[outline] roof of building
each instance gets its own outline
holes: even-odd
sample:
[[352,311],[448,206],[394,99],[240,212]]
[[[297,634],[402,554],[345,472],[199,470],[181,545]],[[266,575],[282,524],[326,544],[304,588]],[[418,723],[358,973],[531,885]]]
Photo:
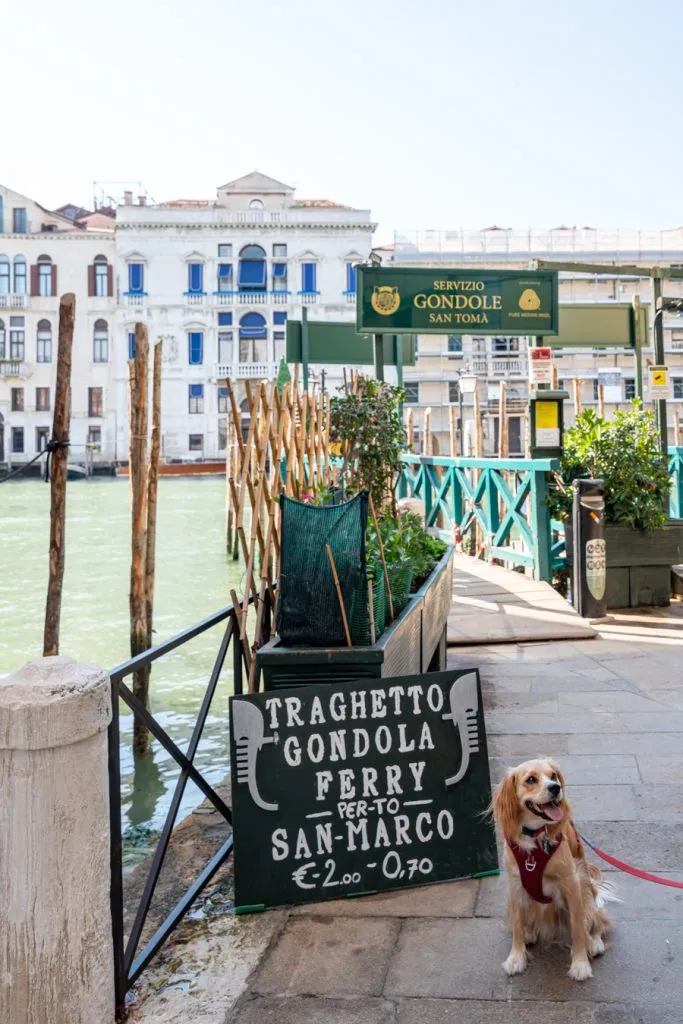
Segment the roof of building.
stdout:
[[218,190],[223,192],[255,194],[264,193],[283,194],[294,193],[294,188],[286,184],[254,170],[248,174],[220,186]]
[[355,208],[326,199],[307,199],[305,200],[298,200],[293,203],[294,207],[305,208],[329,208],[347,210],[351,210]]
[[207,207],[215,204],[215,201],[200,199],[176,199],[174,200],[166,201],[159,204],[159,206],[163,208],[176,207]]
[[77,221],[92,213],[92,211],[70,203],[67,203],[53,211],[55,213],[73,221]]
[[89,212],[83,216],[78,218],[77,223],[78,226],[88,231],[96,231],[113,232],[115,227],[113,221],[116,215],[114,211],[107,208],[103,208],[93,212]]

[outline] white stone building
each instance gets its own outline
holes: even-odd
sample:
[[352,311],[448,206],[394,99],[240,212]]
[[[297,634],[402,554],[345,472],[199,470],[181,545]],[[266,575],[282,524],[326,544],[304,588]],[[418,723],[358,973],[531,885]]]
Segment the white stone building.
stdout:
[[117,454],[115,446],[117,414],[110,385],[115,324],[114,267],[115,254],[113,219],[103,216],[98,227],[92,231],[61,215],[48,211],[33,200],[0,185],[0,464],[29,462],[44,447],[51,434],[56,368],[59,295],[72,291],[76,297],[76,317],[73,349],[70,459],[85,463],[87,444],[95,460],[113,461]]
[[[115,370],[118,408],[117,451],[127,450],[127,360],[131,354],[135,321],[144,321],[148,325],[150,343],[163,338],[162,419],[162,457],[167,460],[222,459],[225,455],[227,400],[225,377],[240,380],[272,377],[285,350],[286,319],[300,319],[303,305],[309,308],[309,318],[355,322],[355,264],[369,258],[374,228],[369,211],[355,209],[325,200],[298,200],[292,188],[256,171],[218,188],[216,200],[177,200],[152,206],[128,192],[116,215],[116,243],[119,302]],[[333,388],[341,378],[341,367],[327,367],[327,386]]]
[[[482,231],[440,230],[396,234],[394,246],[380,252],[383,262],[399,266],[527,269],[532,258],[605,264],[606,276],[559,272],[559,302],[630,302],[636,292],[644,304],[651,302],[651,282],[645,277],[624,278],[609,274],[610,264],[683,267],[683,229],[655,231],[610,232],[593,228],[515,231],[493,227]],[[425,409],[431,408],[431,430],[443,455],[450,450],[449,406],[459,406],[459,373],[476,373],[483,416],[483,446],[485,455],[498,453],[498,408],[499,380],[507,381],[509,441],[510,456],[525,454],[528,377],[527,338],[463,335],[421,335],[418,339],[417,366],[405,370],[407,405],[414,408],[416,423],[423,424]],[[635,397],[635,367],[633,353],[625,349],[581,348],[557,350],[553,356],[560,382],[573,397],[572,379],[580,379],[582,406],[597,406],[599,371],[613,368],[621,372],[621,402],[604,404],[607,417]],[[673,378],[673,401],[669,406],[669,443],[674,444],[673,417],[683,415],[683,320],[668,316],[664,318],[665,357]],[[463,396],[466,455],[473,452],[472,396]],[[663,294],[673,297],[683,295],[683,281],[666,281]],[[647,363],[654,361],[651,337],[649,347],[643,349],[643,380],[647,386]],[[575,411],[572,399],[565,403],[565,425],[572,424]]]

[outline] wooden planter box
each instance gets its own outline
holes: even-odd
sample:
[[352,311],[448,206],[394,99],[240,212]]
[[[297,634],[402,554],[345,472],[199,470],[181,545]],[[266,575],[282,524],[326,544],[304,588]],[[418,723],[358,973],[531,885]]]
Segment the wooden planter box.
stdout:
[[262,675],[264,691],[310,683],[350,681],[361,678],[396,677],[446,669],[446,621],[452,597],[452,576],[454,548],[450,546],[418,592],[412,595],[407,605],[391,625],[387,628],[374,646],[317,648],[311,647],[283,647],[277,637],[257,651],[257,671]]
[[607,571],[606,596],[608,608],[636,607],[645,605],[664,606],[669,604],[671,589],[671,567],[683,561],[683,521],[669,520],[665,526],[654,530],[642,531],[623,526],[606,525]]

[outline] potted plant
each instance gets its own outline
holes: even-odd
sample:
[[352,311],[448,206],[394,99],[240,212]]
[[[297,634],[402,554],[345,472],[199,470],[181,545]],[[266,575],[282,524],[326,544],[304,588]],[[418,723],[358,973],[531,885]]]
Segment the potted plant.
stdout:
[[572,553],[571,522],[574,480],[584,478],[602,479],[604,483],[607,560],[607,586],[606,595],[608,607],[633,607],[643,604],[665,605],[669,603],[671,566],[681,561],[683,533],[679,522],[669,520],[667,514],[670,484],[666,460],[659,450],[659,433],[652,413],[643,411],[639,402],[634,401],[630,410],[617,412],[612,420],[606,421],[597,416],[593,410],[586,410],[578,417],[575,425],[565,432],[563,456],[548,497],[551,516],[564,522],[567,559],[571,561]]
[[[267,689],[291,685],[293,680],[322,682],[350,678],[406,675],[445,667],[445,626],[451,600],[453,548],[426,533],[421,518],[406,512],[399,516],[396,504],[396,491],[401,471],[400,457],[405,448],[405,431],[399,411],[404,389],[359,376],[352,388],[330,402],[330,439],[341,461],[331,490],[347,498],[364,489],[370,493],[370,512],[365,538],[366,577],[372,582],[375,642],[371,644],[369,598],[363,597],[360,606],[356,590],[352,608],[346,609],[355,643],[350,647],[285,647],[277,637],[258,651],[257,662]],[[303,500],[317,505],[328,501],[327,493],[304,495]],[[312,602],[311,616],[317,612]]]

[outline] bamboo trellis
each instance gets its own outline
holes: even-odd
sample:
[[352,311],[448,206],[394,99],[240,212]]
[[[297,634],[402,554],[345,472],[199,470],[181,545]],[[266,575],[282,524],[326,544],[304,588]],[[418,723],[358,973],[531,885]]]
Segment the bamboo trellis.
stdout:
[[[248,428],[244,437],[242,419],[232,380],[227,380],[229,404],[226,517],[228,547],[236,546],[245,566],[242,599],[233,591],[232,600],[240,610],[240,641],[249,673],[250,692],[255,688],[256,664],[252,653],[264,640],[267,611],[275,606],[274,579],[278,577],[280,550],[280,493],[299,499],[331,482],[330,449],[330,412],[329,395],[318,391],[300,392],[295,371],[294,381],[285,384],[281,394],[276,383],[245,383],[248,412]],[[256,612],[249,642],[249,593],[254,599]],[[353,375],[349,387],[357,385]]]

